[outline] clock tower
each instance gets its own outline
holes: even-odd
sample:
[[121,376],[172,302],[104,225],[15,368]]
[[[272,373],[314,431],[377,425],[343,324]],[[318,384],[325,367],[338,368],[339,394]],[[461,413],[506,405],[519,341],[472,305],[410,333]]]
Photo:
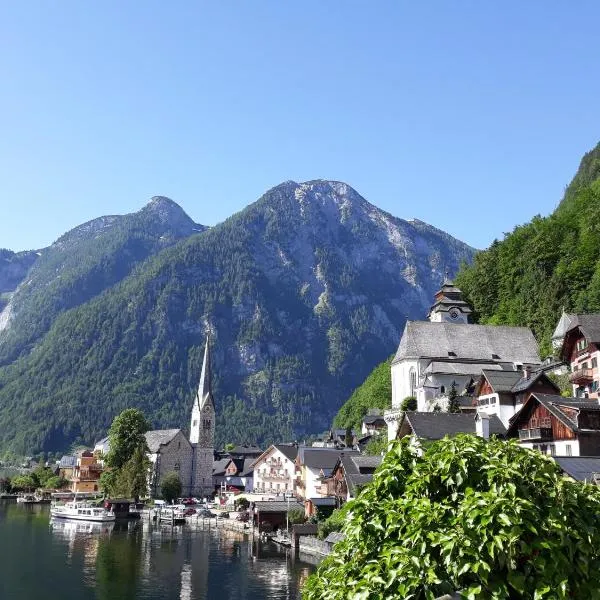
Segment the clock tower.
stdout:
[[463,298],[461,290],[455,286],[446,273],[445,278],[440,289],[435,293],[435,302],[431,307],[427,318],[432,322],[442,322],[466,324],[469,323],[469,319],[472,312],[471,308]]

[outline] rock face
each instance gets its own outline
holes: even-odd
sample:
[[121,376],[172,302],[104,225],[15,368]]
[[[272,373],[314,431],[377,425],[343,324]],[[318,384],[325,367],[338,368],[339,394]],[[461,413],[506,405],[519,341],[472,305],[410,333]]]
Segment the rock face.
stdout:
[[[0,371],[0,444],[17,450],[58,449],[75,440],[90,442],[104,432],[115,414],[128,405],[143,408],[155,427],[185,426],[199,372],[205,335],[212,334],[214,391],[217,411],[217,445],[227,441],[254,443],[300,438],[327,428],[340,405],[372,369],[395,350],[406,318],[423,318],[447,268],[453,275],[462,261],[471,261],[475,250],[424,222],[400,220],[375,207],[344,183],[318,180],[304,183],[286,182],[267,192],[261,199],[214,228],[190,236],[198,226],[183,219],[179,228],[172,226],[180,208],[160,196],[135,215],[167,215],[171,247],[160,251],[160,239],[152,234],[144,262],[130,261],[119,271],[124,252],[118,251],[105,285],[86,297],[71,291],[70,309],[36,329],[36,334],[18,345],[10,338],[26,311],[15,293],[12,320],[0,339],[3,360],[14,364]],[[110,216],[84,234],[85,240],[100,238],[117,227]],[[129,247],[129,231],[120,229],[118,248]],[[16,418],[28,414],[30,424],[18,430]],[[60,280],[72,278],[65,264]],[[38,302],[44,302],[48,295],[39,291]],[[94,261],[100,272],[107,261]],[[41,267],[38,262],[29,277]]]

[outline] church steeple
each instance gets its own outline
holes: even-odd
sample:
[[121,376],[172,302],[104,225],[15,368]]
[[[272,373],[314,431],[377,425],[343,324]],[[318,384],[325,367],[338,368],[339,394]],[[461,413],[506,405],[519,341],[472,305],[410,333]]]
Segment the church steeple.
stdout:
[[215,416],[215,407],[212,394],[211,383],[210,341],[208,336],[207,336],[199,386],[194,401],[191,418],[190,435],[190,442],[193,444],[198,444],[204,447],[212,448],[214,444]]
[[428,315],[428,319],[433,322],[469,323],[469,316],[472,312],[471,308],[467,302],[463,299],[462,292],[459,288],[455,286],[449,275],[447,268],[446,270],[444,280],[440,289],[435,293],[435,302],[431,307]]

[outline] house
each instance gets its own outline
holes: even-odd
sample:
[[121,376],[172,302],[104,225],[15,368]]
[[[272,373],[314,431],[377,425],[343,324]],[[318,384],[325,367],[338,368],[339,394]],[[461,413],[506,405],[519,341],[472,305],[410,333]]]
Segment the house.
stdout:
[[253,464],[254,475],[253,480],[253,488],[255,493],[272,494],[276,494],[293,493],[295,488],[295,460],[298,453],[298,447],[295,445],[277,444],[271,446],[256,459]]
[[[296,495],[301,498],[306,499],[318,497],[322,497],[322,484],[324,480],[331,476],[333,469],[337,462],[343,450],[331,448],[300,447],[295,461],[297,478],[296,481]],[[345,453],[359,453],[351,450]]]
[[511,420],[507,436],[518,439],[521,445],[530,448],[537,449],[546,454],[561,456],[600,456],[600,403],[576,398],[566,398],[556,395],[541,394],[536,392],[530,395],[520,411]]
[[447,436],[451,437],[461,433],[473,434],[486,438],[492,435],[504,437],[508,431],[496,414],[489,416],[485,413],[477,413],[476,415],[460,413],[428,412],[416,412],[406,411],[399,425],[398,439],[408,436],[413,436],[418,439],[432,441],[439,440]]
[[333,468],[331,476],[327,479],[328,489],[328,494],[336,498],[337,506],[341,506],[344,503],[356,497],[361,487],[367,484],[371,481],[376,468],[380,465],[383,459],[382,456],[369,456],[346,452],[341,454]]
[[362,418],[361,433],[363,435],[375,435],[383,432],[387,432],[387,425],[380,409],[369,409],[368,413]]
[[553,341],[559,341],[562,334],[562,343],[560,349],[560,358],[569,365],[571,373],[569,377],[573,387],[573,396],[581,398],[599,399],[600,375],[598,364],[600,356],[600,314],[570,315],[563,314],[555,332]]
[[314,498],[308,498],[305,502],[305,516],[307,519],[318,514],[320,519],[326,518],[331,515],[334,509],[338,507],[336,497],[316,497]]
[[539,369],[534,372],[527,366],[521,371],[509,371],[484,369],[476,385],[474,393],[474,404],[479,411],[497,415],[505,426],[508,427],[510,419],[520,410],[523,404],[532,392],[536,392],[554,395],[560,394],[560,389],[547,375],[544,370]]
[[91,451],[82,451],[76,460],[76,464],[73,469],[69,478],[68,477],[70,491],[74,493],[81,493],[96,492],[100,491],[100,477],[104,469]]
[[288,513],[292,511],[304,511],[305,509],[303,504],[294,500],[288,500],[286,501],[260,501],[254,502],[252,506],[253,512],[253,524],[260,532],[265,531],[269,532],[284,529],[288,524]]
[[215,461],[213,472],[213,480],[216,491],[250,491],[254,490],[253,479],[254,466],[255,458],[233,458],[229,457]]
[[471,309],[462,298],[462,292],[447,278],[437,294],[428,316],[429,321],[407,321],[391,367],[392,385],[392,411],[386,411],[384,416],[388,426],[388,440],[396,437],[402,416],[401,403],[408,396],[416,396],[418,412],[424,412],[447,409],[448,395],[453,386],[461,398],[459,402],[464,409],[472,410],[471,391],[483,370],[506,371],[516,371],[526,366],[534,367],[540,364],[537,343],[531,331],[524,327],[477,325],[469,323]]
[[58,464],[58,475],[66,480],[70,480],[72,476],[74,470],[77,465],[77,456],[65,455],[61,457],[61,458]]
[[182,495],[188,496],[193,494],[192,485],[192,471],[193,449],[188,439],[181,429],[170,429],[166,430],[155,430],[147,432],[145,436],[149,451],[148,457],[152,463],[151,474],[149,478],[149,487],[151,496],[155,497],[161,494],[160,484],[166,475],[173,472],[177,473],[182,484]]

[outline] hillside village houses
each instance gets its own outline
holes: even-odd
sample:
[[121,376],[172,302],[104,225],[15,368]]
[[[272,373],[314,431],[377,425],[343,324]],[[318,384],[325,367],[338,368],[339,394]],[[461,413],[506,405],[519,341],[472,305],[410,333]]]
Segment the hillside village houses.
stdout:
[[[401,407],[402,401],[409,396],[416,396],[418,412],[429,412],[447,409],[448,395],[453,385],[461,398],[464,409],[473,410],[472,389],[484,370],[516,372],[537,367],[541,364],[536,340],[529,328],[470,324],[471,309],[462,297],[462,292],[446,277],[429,312],[428,321],[407,321],[391,367],[392,389],[392,409],[384,414],[388,427],[388,439],[397,438],[399,424],[403,414]],[[488,401],[486,412],[497,415],[507,424],[514,411]]]

